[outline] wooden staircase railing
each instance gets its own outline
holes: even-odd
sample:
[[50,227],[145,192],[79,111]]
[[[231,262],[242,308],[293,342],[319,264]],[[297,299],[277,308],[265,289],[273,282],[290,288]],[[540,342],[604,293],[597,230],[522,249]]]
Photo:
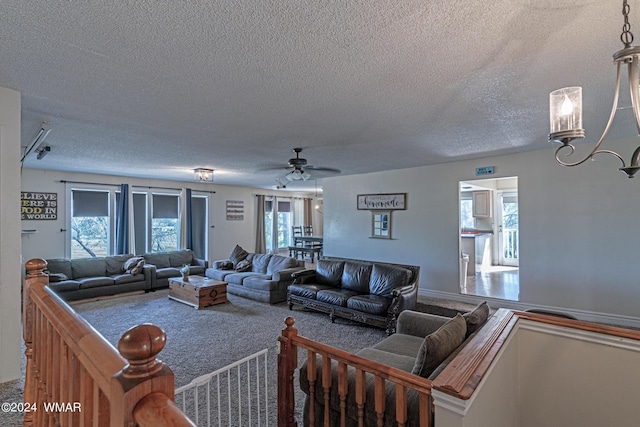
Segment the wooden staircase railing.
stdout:
[[[291,316],[285,320],[286,327],[279,338],[280,348],[278,359],[278,427],[294,427],[298,425],[294,417],[295,408],[294,395],[294,375],[298,362],[298,347],[307,351],[307,376],[312,401],[316,382],[320,380],[324,393],[324,427],[330,427],[329,411],[330,393],[333,379],[331,361],[338,362],[337,377],[337,389],[339,393],[341,426],[346,425],[346,406],[347,394],[355,393],[355,400],[358,410],[358,426],[366,426],[364,411],[367,393],[365,375],[375,376],[375,386],[373,406],[376,413],[378,426],[383,426],[386,408],[385,381],[395,383],[395,420],[398,426],[404,426],[407,421],[407,393],[410,388],[418,393],[419,411],[419,426],[430,427],[432,423],[431,381],[404,371],[385,365],[370,360],[298,335]],[[355,368],[355,390],[348,390],[348,366]],[[314,404],[309,404],[309,425],[313,426],[315,421]],[[317,378],[316,354],[321,356],[321,377]]]
[[26,263],[27,275],[24,282],[23,303],[23,334],[25,345],[26,364],[24,400],[32,410],[25,412],[24,426],[171,426],[196,426],[174,404],[174,376],[169,367],[156,358],[165,345],[166,335],[159,327],[149,324],[138,325],[126,332],[118,342],[118,351],[81,317],[48,288],[48,276],[43,273],[47,261],[40,259],[32,259]]

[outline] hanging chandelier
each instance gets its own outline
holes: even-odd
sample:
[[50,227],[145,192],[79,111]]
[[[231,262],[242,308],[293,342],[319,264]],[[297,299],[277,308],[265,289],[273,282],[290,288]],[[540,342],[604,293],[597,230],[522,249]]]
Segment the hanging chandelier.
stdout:
[[597,154],[609,154],[619,159],[622,165],[619,170],[625,173],[629,178],[633,178],[640,168],[638,164],[640,155],[640,146],[632,154],[628,167],[622,156],[612,150],[600,149],[601,145],[609,131],[618,107],[618,103],[622,66],[627,64],[629,86],[631,102],[638,130],[640,134],[640,76],[639,69],[640,47],[631,45],[634,37],[630,30],[628,17],[630,9],[627,0],[623,0],[622,13],[625,20],[620,38],[625,47],[613,55],[614,62],[617,66],[617,75],[613,105],[609,120],[602,135],[591,152],[584,159],[574,162],[566,162],[560,159],[560,152],[566,152],[566,156],[572,155],[575,149],[572,140],[585,137],[585,132],[582,126],[582,87],[569,87],[550,92],[550,128],[549,141],[554,141],[563,144],[555,151],[555,159],[563,166],[577,166],[592,158]]

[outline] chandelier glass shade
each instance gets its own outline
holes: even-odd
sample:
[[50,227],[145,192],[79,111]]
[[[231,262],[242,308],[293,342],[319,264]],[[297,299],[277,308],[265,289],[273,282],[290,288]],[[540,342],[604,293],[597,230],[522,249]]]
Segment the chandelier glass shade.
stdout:
[[575,150],[572,140],[585,137],[585,132],[582,126],[582,87],[569,87],[550,92],[550,129],[549,140],[563,144],[555,152],[556,161],[564,166],[577,166],[599,154],[608,154],[618,158],[622,166],[618,169],[631,178],[640,170],[638,163],[640,155],[640,147],[636,148],[631,157],[628,166],[623,157],[614,151],[600,148],[611,127],[618,105],[622,68],[627,68],[630,97],[638,132],[640,133],[640,74],[639,69],[640,47],[631,45],[633,38],[628,20],[629,6],[626,0],[624,0],[622,12],[624,17],[624,24],[620,38],[625,47],[613,55],[617,70],[614,100],[609,120],[600,138],[591,152],[585,158],[572,162],[566,162],[559,157],[561,153],[571,156]]

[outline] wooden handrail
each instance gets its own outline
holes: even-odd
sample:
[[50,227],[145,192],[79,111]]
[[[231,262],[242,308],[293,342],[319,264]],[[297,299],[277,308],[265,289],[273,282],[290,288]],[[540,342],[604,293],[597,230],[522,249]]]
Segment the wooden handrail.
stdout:
[[[340,425],[346,425],[347,393],[354,393],[359,425],[363,426],[365,422],[364,406],[367,396],[365,378],[366,374],[373,375],[375,386],[373,403],[378,425],[383,425],[386,409],[385,382],[391,382],[395,384],[396,389],[394,418],[399,426],[403,426],[407,419],[407,391],[411,389],[418,392],[420,426],[430,426],[432,420],[431,381],[415,375],[309,339],[298,335],[292,317],[286,317],[285,326],[279,339],[280,349],[278,359],[278,427],[296,427],[297,423],[293,416],[295,408],[294,393],[294,374],[298,363],[297,348],[307,350],[307,377],[311,402],[309,406],[309,425],[315,425],[315,387],[319,380],[323,390],[324,408],[324,426],[329,426],[330,404],[331,400],[329,395],[332,388],[334,374],[331,365],[332,360],[337,363],[337,389],[340,405]],[[348,390],[348,367],[355,369],[355,390]],[[316,356],[321,356],[321,375],[318,379],[317,371]]]
[[[35,402],[39,410],[25,413],[24,426],[58,425],[63,426],[88,425],[113,426],[193,426],[192,422],[173,404],[174,392],[174,377],[169,367],[156,358],[164,346],[167,337],[162,329],[150,324],[137,325],[126,332],[119,341],[117,350],[88,323],[48,288],[48,276],[44,273],[47,263],[41,259],[32,259],[26,263],[27,275],[24,282],[23,335],[26,349],[25,402]],[[139,418],[134,417],[134,409]]]

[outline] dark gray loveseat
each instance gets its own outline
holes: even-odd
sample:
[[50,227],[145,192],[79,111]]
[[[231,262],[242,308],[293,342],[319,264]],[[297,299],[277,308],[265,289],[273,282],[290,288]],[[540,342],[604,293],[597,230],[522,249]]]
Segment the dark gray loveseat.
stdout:
[[189,266],[190,271],[189,275],[199,275],[203,276],[208,265],[208,261],[201,259],[195,257],[193,251],[187,249],[181,250],[164,252],[146,253],[142,255],[146,263],[155,266],[155,273],[151,285],[152,290],[169,287],[169,278],[178,277],[182,276],[180,270],[185,264]]
[[[433,381],[442,371],[475,336],[488,321],[490,310],[486,302],[482,302],[471,311],[452,318],[408,310],[401,313],[397,321],[397,332],[372,347],[360,350],[355,354],[372,361],[420,376]],[[322,381],[318,380],[315,385],[315,402],[310,401],[310,386],[307,373],[307,361],[301,366],[299,375],[300,387],[305,394],[304,417],[304,426],[308,426],[309,406],[314,404],[316,426],[323,425],[325,397]],[[346,427],[357,427],[358,411],[355,399],[355,368],[348,366],[346,409]],[[340,425],[340,401],[337,390],[338,380],[338,363],[332,360],[332,379],[330,405],[329,409],[330,425]],[[374,394],[375,385],[372,376],[366,376],[366,396],[364,410],[364,425],[377,425],[377,416],[374,406],[375,399]],[[385,382],[386,394],[384,425],[395,425],[395,386],[392,381]],[[417,392],[410,389],[407,392],[407,427],[417,427],[419,402]],[[321,358],[317,356],[316,365],[317,369],[316,378],[323,378]]]
[[288,302],[290,310],[296,304],[329,314],[332,322],[337,316],[384,328],[389,335],[395,333],[397,316],[403,311],[415,309],[417,299],[419,266],[396,264],[331,257],[325,257],[318,261],[315,270],[305,270],[294,274],[294,281],[288,292]]
[[139,274],[131,274],[125,271],[125,263],[135,256],[131,254],[114,256],[76,259],[47,259],[47,269],[50,274],[49,287],[65,301],[71,301],[117,294],[127,292],[144,290],[148,292],[151,288],[152,280],[155,272],[153,266],[143,266]]

